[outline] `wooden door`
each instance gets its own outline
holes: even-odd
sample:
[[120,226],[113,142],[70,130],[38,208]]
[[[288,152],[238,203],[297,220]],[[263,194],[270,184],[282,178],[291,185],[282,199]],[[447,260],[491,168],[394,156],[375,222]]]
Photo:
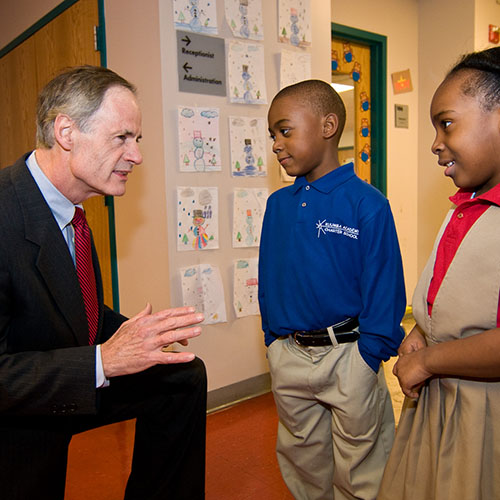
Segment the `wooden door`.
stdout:
[[[62,69],[71,66],[86,64],[100,65],[100,53],[94,48],[94,27],[98,25],[98,0],[79,0],[0,59],[0,168],[10,165],[24,153],[35,148],[35,120],[36,100],[39,90]],[[97,251],[99,255],[103,280],[105,302],[109,305],[113,304],[110,243],[108,212],[104,196],[90,198],[84,204],[88,219],[93,231]]]
[[348,117],[347,125],[351,122],[353,130],[345,129],[344,135],[353,137],[352,152],[348,148],[340,149],[339,154],[341,162],[348,157],[354,159],[355,169],[358,176],[367,182],[371,182],[371,112],[370,107],[371,89],[370,47],[361,44],[333,38],[332,43],[332,81],[348,83],[347,78],[353,87],[352,105],[347,109]]

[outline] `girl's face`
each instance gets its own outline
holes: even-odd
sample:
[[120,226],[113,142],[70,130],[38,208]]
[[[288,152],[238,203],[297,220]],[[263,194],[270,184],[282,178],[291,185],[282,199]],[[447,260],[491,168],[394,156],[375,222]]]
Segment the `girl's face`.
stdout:
[[469,73],[464,71],[444,81],[436,91],[431,104],[431,119],[436,132],[436,136],[431,148],[433,153],[439,156],[439,164],[445,168],[445,175],[451,177],[457,187],[473,191],[478,195],[486,192],[500,182],[500,107],[488,112],[482,109],[477,96],[468,96],[463,94],[461,90],[462,84]]

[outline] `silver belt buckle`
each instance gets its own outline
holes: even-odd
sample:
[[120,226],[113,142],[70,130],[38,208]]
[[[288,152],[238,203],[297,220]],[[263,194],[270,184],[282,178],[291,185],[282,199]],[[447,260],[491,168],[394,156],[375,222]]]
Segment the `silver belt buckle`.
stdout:
[[301,346],[299,347],[303,347],[303,345],[298,341],[296,337],[299,332],[297,331],[296,330],[293,334],[293,339],[296,345]]

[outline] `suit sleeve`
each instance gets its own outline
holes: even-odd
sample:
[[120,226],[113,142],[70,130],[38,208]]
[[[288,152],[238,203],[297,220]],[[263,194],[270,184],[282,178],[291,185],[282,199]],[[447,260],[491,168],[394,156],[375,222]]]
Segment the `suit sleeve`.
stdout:
[[[34,416],[95,414],[97,406],[95,360],[95,346],[79,345],[64,318],[57,310],[49,294],[40,292],[41,281],[33,278],[28,281],[33,271],[12,262],[12,256],[16,252],[9,252],[10,256],[6,255],[6,245],[0,244],[0,416],[13,416],[30,415]],[[104,312],[103,332],[109,337],[126,318],[107,308]]]

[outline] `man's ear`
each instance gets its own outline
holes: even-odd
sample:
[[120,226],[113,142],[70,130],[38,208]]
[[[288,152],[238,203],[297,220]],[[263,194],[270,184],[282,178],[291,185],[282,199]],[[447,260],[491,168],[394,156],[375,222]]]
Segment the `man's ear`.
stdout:
[[337,133],[339,124],[338,116],[334,113],[330,113],[325,115],[323,121],[323,136],[325,139],[329,139],[333,137]]
[[68,115],[62,114],[58,114],[54,121],[54,136],[55,140],[63,150],[67,151],[71,150],[73,146],[73,132],[76,127],[74,122]]

